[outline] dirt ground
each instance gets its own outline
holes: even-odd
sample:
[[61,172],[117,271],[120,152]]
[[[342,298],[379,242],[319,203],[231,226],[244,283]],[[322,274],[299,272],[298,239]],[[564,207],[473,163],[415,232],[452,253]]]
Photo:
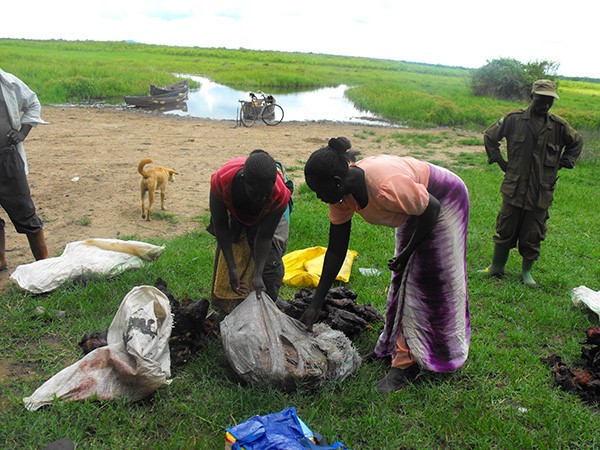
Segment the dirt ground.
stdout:
[[[389,144],[391,140],[378,138],[392,133],[416,131],[402,128],[327,122],[284,122],[274,127],[258,124],[251,128],[237,127],[234,121],[216,121],[123,109],[45,106],[41,114],[49,124],[34,128],[25,142],[29,165],[29,182],[38,213],[44,221],[46,239],[51,256],[59,256],[67,243],[89,238],[116,238],[133,236],[141,240],[150,237],[171,238],[198,227],[198,217],[208,213],[209,176],[230,158],[247,155],[252,149],[263,148],[284,164],[297,184],[302,182],[302,165],[311,152],[325,145],[331,136],[345,136],[351,139],[354,147],[364,155],[381,153],[410,154],[410,150]],[[145,157],[151,157],[157,164],[176,169],[180,174],[167,190],[167,211],[177,219],[144,221],[141,214],[138,162]],[[6,221],[6,246],[9,269],[0,275],[0,289],[5,288],[14,267],[33,261],[26,237],[17,233],[1,209],[0,214]],[[438,158],[453,150],[470,151],[444,147]],[[160,204],[155,204],[154,211],[160,210]],[[482,149],[470,147],[473,152]]]

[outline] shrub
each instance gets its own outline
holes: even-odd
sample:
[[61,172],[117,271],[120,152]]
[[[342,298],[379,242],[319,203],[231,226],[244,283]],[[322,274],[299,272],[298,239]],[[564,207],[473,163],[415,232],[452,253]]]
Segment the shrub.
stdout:
[[501,58],[486,62],[487,64],[474,71],[471,78],[471,86],[473,94],[477,96],[490,96],[498,99],[509,100],[520,100],[529,98],[532,83],[536,80],[544,78],[553,80],[557,85],[556,72],[558,68],[558,63],[547,61],[546,60],[531,62],[524,64],[514,59],[508,58]]

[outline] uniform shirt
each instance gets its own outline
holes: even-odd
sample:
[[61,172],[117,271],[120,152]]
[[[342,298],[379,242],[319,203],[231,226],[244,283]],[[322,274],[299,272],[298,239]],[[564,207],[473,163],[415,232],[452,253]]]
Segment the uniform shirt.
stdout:
[[429,164],[411,157],[403,157],[388,155],[380,155],[364,158],[353,165],[364,170],[368,196],[368,205],[362,209],[352,195],[346,195],[340,203],[330,205],[329,217],[332,224],[341,224],[350,221],[355,212],[359,214],[370,224],[397,227],[403,224],[411,216],[418,216],[422,214],[429,204],[429,195],[427,188],[429,182],[430,168]]
[[267,202],[261,210],[258,215],[254,216],[239,214],[241,213],[234,208],[232,194],[232,187],[233,179],[237,172],[242,169],[247,158],[245,157],[238,157],[224,164],[221,169],[212,175],[210,185],[212,194],[224,203],[228,211],[238,220],[246,226],[253,226],[260,222],[262,218],[271,213],[277,211],[281,211],[285,209],[289,202],[291,193],[286,184],[280,171],[277,171],[276,181],[271,195]]
[[558,172],[561,167],[572,168],[580,154],[583,146],[582,138],[564,119],[550,112],[538,122],[538,118],[531,113],[531,106],[529,108],[511,112],[489,127],[484,133],[485,148],[490,164],[500,161],[502,157],[500,151],[500,141],[505,137],[508,165],[501,188],[504,200],[512,205],[527,210],[546,209],[551,205]]
[[[16,130],[20,130],[22,124],[28,124],[34,127],[39,124],[43,124],[47,123],[41,117],[41,105],[36,94],[24,83],[17,77],[0,69],[0,87],[10,121],[11,127]],[[28,168],[24,145],[22,142],[17,145],[17,149],[25,165],[25,173],[28,174]]]

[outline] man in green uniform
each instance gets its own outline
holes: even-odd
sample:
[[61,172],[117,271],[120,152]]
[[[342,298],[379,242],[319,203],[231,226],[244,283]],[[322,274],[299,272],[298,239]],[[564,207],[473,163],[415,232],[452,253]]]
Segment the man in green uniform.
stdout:
[[[484,142],[489,164],[497,163],[505,174],[500,190],[502,194],[502,205],[496,221],[496,234],[493,238],[495,245],[492,263],[485,269],[478,272],[491,276],[500,277],[504,275],[504,269],[511,248],[517,247],[522,258],[521,281],[529,286],[537,285],[531,274],[533,263],[539,258],[541,241],[545,238],[547,229],[548,209],[552,203],[559,169],[563,168],[572,169],[583,148],[583,139],[564,119],[549,112],[557,96],[555,83],[549,80],[539,80],[533,83],[530,107],[509,113],[489,127],[484,133]],[[502,155],[500,148],[502,138],[506,139],[507,161]]]

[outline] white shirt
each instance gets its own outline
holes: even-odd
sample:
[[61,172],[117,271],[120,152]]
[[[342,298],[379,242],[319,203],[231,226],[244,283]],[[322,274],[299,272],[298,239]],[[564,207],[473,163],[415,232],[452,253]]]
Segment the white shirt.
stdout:
[[[28,124],[35,128],[38,124],[47,124],[41,117],[41,105],[36,94],[24,83],[17,77],[0,69],[0,87],[5,100],[12,128],[16,130],[20,130],[22,124]],[[28,166],[23,141],[17,145],[17,149],[24,163],[25,169],[25,173],[28,174]]]

